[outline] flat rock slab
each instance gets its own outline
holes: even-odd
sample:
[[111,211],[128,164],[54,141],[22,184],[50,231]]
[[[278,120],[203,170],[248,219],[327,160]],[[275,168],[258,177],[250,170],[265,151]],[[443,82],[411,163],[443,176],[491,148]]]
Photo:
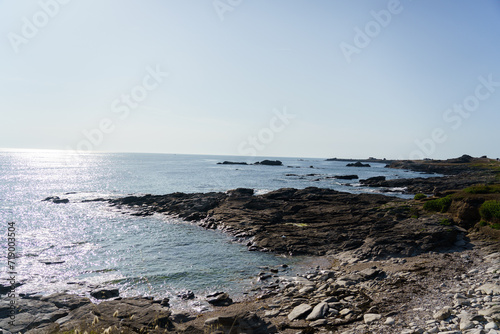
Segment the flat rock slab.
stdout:
[[303,304],[296,306],[288,315],[288,319],[291,321],[304,317],[313,309],[311,305],[307,304]]
[[488,295],[500,295],[500,285],[491,283],[488,283],[483,285],[476,289]]
[[328,304],[324,302],[321,302],[315,306],[311,312],[307,317],[306,320],[311,321],[319,319],[324,318],[329,308]]
[[376,321],[381,319],[382,316],[380,314],[366,313],[368,314],[364,314],[363,319],[364,317],[364,321],[366,324],[370,324]]

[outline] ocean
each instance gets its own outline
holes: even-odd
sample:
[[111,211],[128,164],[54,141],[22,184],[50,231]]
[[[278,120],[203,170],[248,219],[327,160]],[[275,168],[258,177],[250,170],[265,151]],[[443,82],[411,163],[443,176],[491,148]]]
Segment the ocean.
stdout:
[[[263,268],[286,264],[293,268],[307,260],[300,258],[287,258],[271,254],[247,251],[246,247],[219,231],[205,230],[193,224],[161,215],[138,217],[122,213],[103,202],[81,202],[86,199],[121,197],[131,195],[224,191],[240,187],[253,188],[257,194],[285,187],[302,188],[314,186],[358,193],[377,191],[356,185],[357,181],[326,179],[325,176],[356,174],[362,179],[374,176],[385,176],[389,179],[426,176],[412,171],[386,169],[384,164],[376,163],[370,168],[345,167],[345,162],[320,159],[240,157],[162,154],[96,153],[78,154],[67,151],[23,150],[1,150],[0,155],[0,243],[2,247],[1,281],[5,283],[8,276],[7,258],[9,222],[14,222],[16,231],[16,280],[23,284],[16,292],[45,294],[67,291],[74,293],[87,294],[97,286],[118,287],[122,296],[144,295],[159,298],[171,298],[173,304],[197,309],[205,307],[198,299],[184,304],[176,297],[179,292],[189,289],[199,296],[216,291],[226,291],[237,298],[254,286],[256,276]],[[257,162],[265,159],[280,159],[285,166],[218,165],[223,161]],[[50,195],[70,199],[67,205],[41,201]]]

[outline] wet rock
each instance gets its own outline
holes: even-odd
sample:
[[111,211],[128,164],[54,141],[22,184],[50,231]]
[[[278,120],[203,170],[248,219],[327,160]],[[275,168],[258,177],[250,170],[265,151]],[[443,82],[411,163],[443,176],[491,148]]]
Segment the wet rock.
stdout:
[[56,204],[65,204],[69,203],[69,199],[62,199],[57,196],[51,196],[53,197],[48,197],[41,201],[49,201]]
[[216,293],[208,295],[206,299],[209,304],[216,306],[228,306],[232,304],[233,302],[232,300],[227,293],[221,292],[216,292]]
[[334,177],[335,179],[350,180],[357,179],[359,178],[358,175],[339,175]]
[[110,289],[104,288],[106,289],[101,289],[93,291],[89,294],[93,297],[97,299],[102,299],[100,300],[108,299],[112,298],[119,297],[119,289],[114,288]]
[[183,291],[176,296],[183,300],[190,300],[195,298],[195,293],[189,290],[187,291]]

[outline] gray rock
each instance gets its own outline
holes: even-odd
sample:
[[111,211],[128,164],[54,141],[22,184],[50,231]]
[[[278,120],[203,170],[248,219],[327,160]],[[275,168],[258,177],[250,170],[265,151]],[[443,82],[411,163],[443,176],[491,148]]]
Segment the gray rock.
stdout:
[[486,316],[490,317],[495,314],[500,313],[500,305],[496,305],[488,309],[479,310],[478,313],[480,315]]
[[276,327],[264,321],[255,314],[256,313],[248,312],[243,314],[227,317],[219,317],[207,319],[205,322],[205,333],[215,333],[219,332],[224,333],[276,333],[277,331]]
[[180,299],[184,300],[188,300],[196,298],[195,297],[194,293],[192,291],[188,290],[189,291],[184,291],[180,293],[177,295]]
[[315,321],[314,321],[309,324],[310,327],[317,327],[324,326],[328,324],[328,321],[325,319],[319,319]]
[[10,305],[8,300],[2,300],[0,303],[0,328],[7,328],[14,333],[22,332],[23,333],[33,328],[35,328],[43,324],[51,322],[51,319],[56,318],[61,314],[55,313],[60,310],[52,303],[33,299],[17,299],[17,312],[13,327],[9,323],[10,320],[9,315]]
[[385,320],[384,325],[391,325],[395,324],[395,319],[391,317],[389,317]]
[[175,323],[183,323],[196,319],[196,316],[193,315],[188,312],[184,312],[180,311],[182,312],[175,312],[171,314],[170,319]]
[[299,292],[300,293],[302,294],[309,293],[315,290],[315,288],[316,287],[308,285],[310,286],[306,286],[300,289]]
[[46,301],[52,303],[59,308],[66,308],[72,310],[91,302],[89,298],[63,293],[57,293],[51,295],[40,298],[41,301]]
[[451,316],[451,312],[452,308],[448,306],[438,311],[433,315],[434,319],[440,320],[444,320]]
[[485,284],[476,289],[488,295],[499,295],[500,293],[500,285],[496,284],[489,283]]
[[303,304],[296,306],[288,315],[288,319],[291,321],[304,317],[313,309],[310,304]]
[[367,324],[369,324],[382,318],[380,314],[366,313],[368,314],[365,314],[363,318],[364,318],[364,322]]
[[231,305],[234,301],[229,297],[228,293],[218,292],[207,296],[207,302],[212,305],[217,306],[227,306]]
[[119,297],[119,290],[114,288],[110,289],[103,289],[95,290],[90,293],[91,296],[97,299],[104,300],[104,299],[108,299],[116,297]]
[[311,321],[319,319],[324,318],[327,313],[329,308],[327,303],[321,302],[315,306],[311,312],[307,317],[306,320]]
[[461,319],[460,324],[460,330],[466,330],[471,329],[475,327],[475,324],[471,321],[470,317],[465,317]]

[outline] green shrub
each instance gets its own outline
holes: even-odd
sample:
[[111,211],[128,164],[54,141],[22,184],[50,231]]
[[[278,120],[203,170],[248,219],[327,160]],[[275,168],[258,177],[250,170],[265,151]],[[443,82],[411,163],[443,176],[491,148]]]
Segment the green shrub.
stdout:
[[463,190],[466,192],[472,194],[485,194],[500,193],[500,185],[496,184],[494,185],[478,185],[469,187]]
[[491,200],[483,203],[479,210],[481,216],[484,220],[492,222],[495,221],[500,221],[500,201]]
[[414,198],[415,200],[419,200],[427,198],[427,196],[425,194],[419,193],[415,195]]
[[449,219],[443,219],[442,221],[441,219],[440,225],[446,226],[450,226],[452,225],[452,221]]
[[452,202],[452,199],[450,195],[447,196],[439,199],[431,200],[425,203],[423,207],[426,211],[444,212],[442,213],[447,212]]
[[485,221],[480,221],[479,225],[482,226],[486,226],[489,224]]

